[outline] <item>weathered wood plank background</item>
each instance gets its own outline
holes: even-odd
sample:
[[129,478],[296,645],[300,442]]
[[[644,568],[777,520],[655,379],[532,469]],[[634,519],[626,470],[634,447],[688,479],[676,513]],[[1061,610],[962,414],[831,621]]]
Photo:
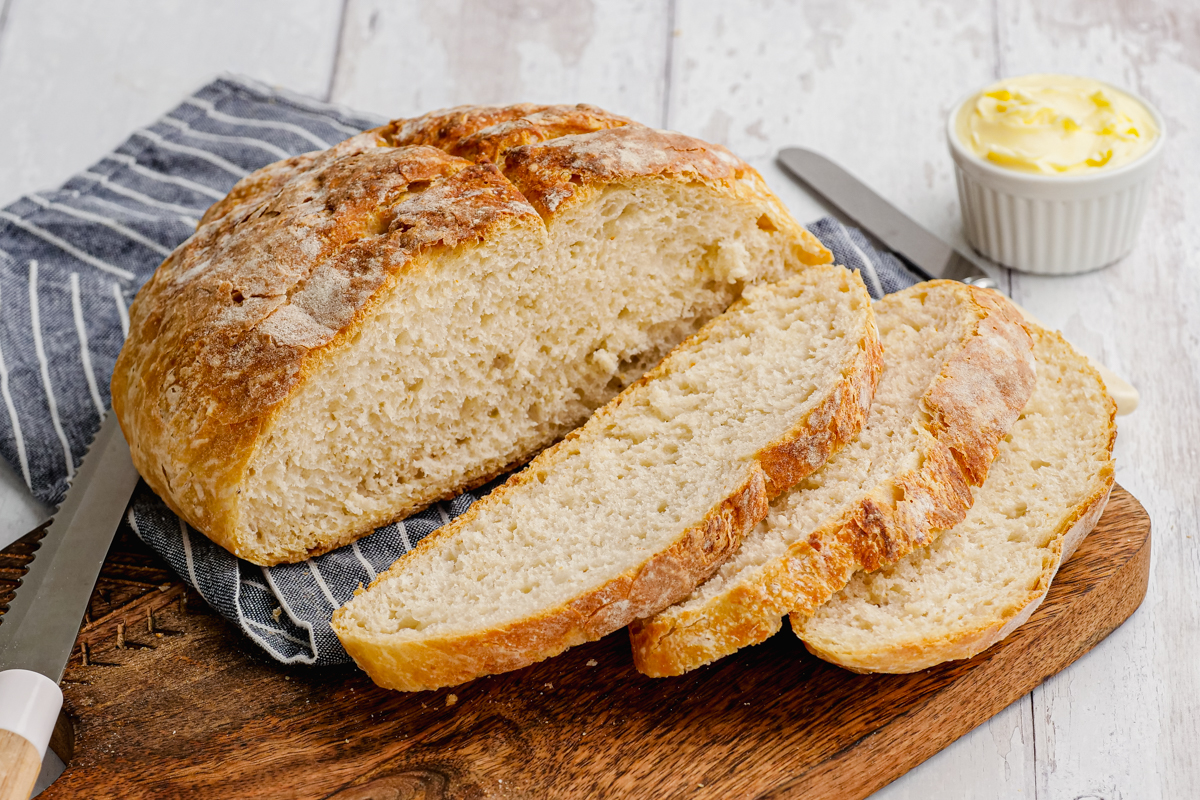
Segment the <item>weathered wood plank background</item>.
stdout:
[[[1091,654],[933,759],[877,794],[878,798],[1200,798],[1200,538],[1197,533],[1200,423],[1200,269],[1200,8],[1193,0],[828,0],[797,2],[694,0],[469,0],[395,3],[382,0],[236,0],[76,3],[65,0],[0,0],[0,204],[64,180],[221,71],[232,71],[376,113],[400,117],[462,102],[583,101],[726,144],[757,166],[802,221],[823,214],[820,204],[786,180],[771,162],[780,146],[805,143],[840,160],[943,237],[961,241],[959,211],[942,132],[943,117],[959,96],[996,77],[1038,71],[1076,72],[1131,87],[1158,105],[1169,124],[1170,145],[1139,245],[1124,262],[1095,274],[1063,279],[1001,275],[1017,300],[1132,381],[1142,392],[1142,408],[1121,421],[1117,479],[1145,504],[1156,526],[1156,544],[1149,596],[1140,612]],[[19,480],[0,464],[0,544],[26,532],[45,511],[25,495]]]

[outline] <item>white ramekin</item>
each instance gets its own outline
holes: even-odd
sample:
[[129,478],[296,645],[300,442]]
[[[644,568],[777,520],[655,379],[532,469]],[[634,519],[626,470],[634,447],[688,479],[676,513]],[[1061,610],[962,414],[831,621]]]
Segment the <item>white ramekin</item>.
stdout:
[[1067,275],[1096,269],[1113,263],[1131,251],[1146,207],[1150,185],[1161,161],[1166,134],[1162,116],[1151,104],[1132,92],[1114,87],[1147,107],[1158,127],[1158,137],[1149,151],[1128,164],[1108,170],[1068,175],[1042,175],[1003,168],[977,156],[958,140],[956,122],[962,107],[979,96],[976,90],[955,105],[948,118],[946,132],[955,170],[966,235],[971,245],[989,259],[1021,271],[1040,274]]

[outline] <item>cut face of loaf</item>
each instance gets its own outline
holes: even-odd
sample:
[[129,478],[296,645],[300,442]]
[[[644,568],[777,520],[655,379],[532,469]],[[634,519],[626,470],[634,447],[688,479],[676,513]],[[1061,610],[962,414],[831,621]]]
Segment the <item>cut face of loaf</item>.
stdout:
[[791,623],[810,651],[824,659],[859,672],[909,673],[949,660],[970,658],[1013,632],[1041,604],[1057,571],[1100,518],[1113,482],[1114,406],[1095,370],[1056,333],[1034,330],[1038,378],[1034,395],[1006,439],[966,518],[931,544],[874,573],[861,573],[808,620],[794,615]]
[[334,614],[333,626],[348,653],[381,686],[403,690],[432,689],[522,667],[618,629],[683,597],[736,549],[742,537],[766,512],[768,499],[816,469],[861,428],[878,378],[880,358],[869,298],[857,275],[839,267],[814,267],[782,284],[749,288],[743,300],[672,352],[668,358],[500,488],[430,537]]
[[325,151],[280,162],[249,176],[209,210],[196,234],[167,259],[133,303],[131,332],[113,375],[114,404],[140,473],[179,515],[235,554],[261,565],[297,560],[346,544],[373,529],[504,473],[573,429],[755,282],[780,280],[830,255],[794,222],[752,169],[722,149],[670,132],[656,131],[591,107],[458,108],[364,133]]
[[678,675],[772,636],[790,611],[811,612],[845,585],[855,571],[893,562],[962,519],[971,502],[970,485],[981,483],[999,444],[1033,391],[1034,377],[1031,342],[1016,310],[998,294],[950,281],[934,281],[886,297],[875,303],[885,369],[866,425],[857,438],[817,472],[774,501],[769,514],[743,542],[738,552],[686,600],[630,627],[635,665],[651,677]]

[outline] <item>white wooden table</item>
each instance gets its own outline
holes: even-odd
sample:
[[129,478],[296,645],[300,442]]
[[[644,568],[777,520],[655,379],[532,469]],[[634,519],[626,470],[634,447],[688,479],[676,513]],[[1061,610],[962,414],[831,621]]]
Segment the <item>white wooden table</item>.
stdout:
[[[885,790],[875,798],[1200,798],[1200,543],[1197,521],[1200,490],[1200,269],[1200,4],[1193,0],[1041,2],[1037,0],[739,2],[712,0],[577,0],[413,2],[338,0],[71,3],[66,0],[0,0],[0,206],[29,191],[55,186],[221,71],[231,71],[382,115],[405,116],[459,103],[590,102],[643,121],[725,144],[758,167],[803,222],[823,214],[821,206],[781,175],[772,158],[782,145],[804,144],[837,158],[944,238],[962,239],[950,159],[941,136],[944,115],[959,96],[1000,76],[1042,71],[1081,73],[1133,88],[1160,107],[1169,126],[1170,145],[1137,250],[1122,262],[1092,275],[1055,279],[1003,274],[1001,283],[1030,310],[1131,380],[1142,391],[1142,408],[1120,421],[1117,479],[1146,504],[1156,529],[1150,594],[1134,617],[1086,657]],[[0,544],[20,535],[44,514],[10,470],[0,463]]]

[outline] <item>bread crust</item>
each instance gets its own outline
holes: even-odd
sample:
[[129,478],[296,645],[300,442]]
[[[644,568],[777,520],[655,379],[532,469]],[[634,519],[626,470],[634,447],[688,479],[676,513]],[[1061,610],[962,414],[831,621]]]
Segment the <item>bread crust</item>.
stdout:
[[997,293],[949,281],[932,281],[893,295],[893,303],[906,294],[937,289],[955,291],[977,319],[973,330],[960,349],[949,358],[922,399],[931,416],[930,430],[920,432],[924,457],[921,466],[867,493],[840,517],[826,521],[805,540],[791,545],[785,555],[766,564],[758,581],[739,581],[698,608],[682,609],[637,621],[629,627],[635,667],[649,677],[666,677],[684,673],[775,635],[790,612],[808,616],[849,582],[856,570],[873,570],[897,560],[963,519],[972,502],[970,486],[983,479],[999,444],[1033,392],[1032,343],[1019,313]]
[[[572,646],[601,638],[638,618],[653,614],[688,594],[734,552],[747,532],[767,515],[769,497],[790,485],[784,482],[810,473],[855,436],[864,421],[883,366],[877,332],[872,322],[863,328],[859,343],[843,365],[841,378],[832,386],[826,398],[782,436],[760,449],[746,464],[740,482],[705,514],[701,521],[685,529],[670,546],[612,580],[565,603],[495,629],[452,634],[415,641],[390,641],[388,635],[371,633],[352,623],[349,604],[335,611],[332,627],[353,660],[381,687],[411,692],[457,685],[485,675],[514,670],[558,654]],[[597,412],[587,426],[572,432],[458,519],[425,538],[408,558],[419,558],[475,519],[485,506],[503,502],[505,496],[533,480],[538,471],[553,468],[563,452],[593,424],[602,426],[626,399],[669,369],[674,355],[701,346],[708,334],[707,326],[680,345],[658,365]],[[851,275],[854,286],[866,298],[866,290],[856,272]]]
[[[324,152],[306,154],[273,164],[248,176],[206,213],[196,233],[166,259],[132,304],[130,335],[117,360],[112,385],[113,404],[140,474],[173,511],[234,554],[263,565],[299,560],[341,546],[387,523],[500,474],[474,475],[458,485],[441,487],[415,504],[380,513],[301,552],[270,550],[257,543],[242,521],[239,495],[250,463],[290,395],[370,322],[377,303],[401,281],[423,280],[437,274],[439,259],[515,228],[543,238],[548,225],[567,208],[609,185],[665,180],[700,184],[735,201],[759,205],[771,224],[790,233],[796,265],[829,262],[831,254],[794,221],[753,170],[721,148],[676,134],[658,132],[591,106],[464,107],[391,124],[353,137]],[[533,454],[514,457],[515,466]]]
[[[1108,502],[1115,476],[1111,455],[1116,439],[1116,405],[1109,396],[1109,412],[1106,433],[1109,462],[1090,480],[1090,486],[1083,500],[1066,510],[1056,527],[1055,536],[1050,546],[1053,556],[1022,600],[986,621],[947,637],[922,639],[899,646],[865,653],[821,647],[805,640],[805,647],[818,657],[854,672],[904,674],[926,669],[946,661],[971,658],[1005,638],[1023,624],[1043,602],[1058,571],[1097,524]],[[1103,386],[1102,378],[1085,359],[1080,359],[1080,367]],[[1060,334],[1035,329],[1035,335],[1055,338],[1066,345]],[[793,618],[793,628],[799,636],[803,629],[803,619]]]

